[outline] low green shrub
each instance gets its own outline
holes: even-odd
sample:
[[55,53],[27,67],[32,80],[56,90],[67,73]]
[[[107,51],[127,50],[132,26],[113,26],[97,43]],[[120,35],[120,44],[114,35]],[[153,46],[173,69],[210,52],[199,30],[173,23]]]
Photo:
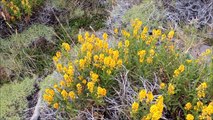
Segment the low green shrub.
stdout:
[[142,20],[144,25],[148,25],[151,28],[157,28],[158,26],[162,26],[163,24],[164,12],[161,8],[157,7],[160,5],[156,5],[156,1],[150,0],[146,0],[144,1],[138,5],[134,5],[131,9],[127,10],[127,11],[124,15],[123,17],[122,15],[122,19],[124,23],[130,23],[128,22],[137,18],[141,20]]
[[27,96],[29,96],[34,90],[34,80],[27,78],[26,77],[23,81],[15,83],[5,84],[4,85],[0,87],[0,99],[1,97],[0,106],[1,106],[0,113],[0,119],[3,120],[15,120],[24,119],[22,118],[23,112],[26,108],[27,110],[28,105]]

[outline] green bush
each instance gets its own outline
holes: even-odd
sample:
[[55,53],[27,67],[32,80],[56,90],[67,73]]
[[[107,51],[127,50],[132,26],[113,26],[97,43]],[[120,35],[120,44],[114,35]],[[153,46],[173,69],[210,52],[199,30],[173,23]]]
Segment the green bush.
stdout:
[[143,24],[149,26],[151,28],[157,28],[158,26],[162,26],[163,24],[163,23],[162,19],[164,18],[164,14],[163,10],[158,7],[157,8],[156,1],[150,0],[146,0],[141,3],[142,4],[136,5],[134,6],[125,13],[123,17],[122,15],[122,21],[123,19],[124,23],[130,23],[128,22],[137,18],[143,21]]
[[27,97],[28,96],[34,91],[34,80],[27,78],[26,77],[23,81],[15,83],[5,84],[4,85],[0,87],[0,99],[1,97],[0,106],[1,106],[0,113],[0,119],[3,120],[14,120],[23,119],[23,111],[28,108],[28,104]]

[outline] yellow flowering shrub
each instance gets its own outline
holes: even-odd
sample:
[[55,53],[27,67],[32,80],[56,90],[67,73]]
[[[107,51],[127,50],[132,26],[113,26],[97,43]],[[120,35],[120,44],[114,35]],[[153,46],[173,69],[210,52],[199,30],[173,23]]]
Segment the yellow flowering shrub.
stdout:
[[1,0],[0,3],[2,5],[3,11],[2,18],[3,16],[4,20],[9,21],[21,20],[24,15],[26,18],[25,20],[29,19],[29,18],[32,14],[32,10],[37,6],[44,2],[43,0],[8,0],[10,1],[6,0]]
[[[138,93],[137,96],[131,95],[134,99],[129,106],[127,113],[132,119],[153,120],[157,120],[163,117],[167,111],[167,115],[173,118],[178,117],[186,119],[207,118],[212,116],[212,99],[213,93],[206,91],[211,91],[211,90],[208,84],[212,84],[213,80],[213,59],[211,59],[210,63],[205,62],[205,57],[212,56],[211,50],[208,50],[196,59],[190,58],[189,55],[179,52],[180,50],[176,48],[172,39],[175,35],[174,30],[164,32],[159,29],[152,30],[152,34],[149,33],[150,29],[146,26],[138,19],[135,20],[131,21],[132,29],[114,29],[114,37],[121,40],[115,42],[116,44],[110,48],[109,43],[109,35],[105,32],[100,38],[95,35],[88,32],[78,35],[78,40],[79,44],[75,49],[67,43],[62,43],[62,49],[53,56],[53,60],[57,71],[64,78],[59,83],[47,89],[43,96],[45,101],[50,104],[53,108],[67,111],[73,111],[85,109],[96,105],[107,106],[107,102],[105,101],[105,97],[114,98],[117,92],[114,88],[119,88],[118,77],[125,69],[130,71],[127,76],[128,80]],[[150,84],[146,85],[140,81],[141,78],[148,80]],[[178,116],[180,112],[182,115]]]

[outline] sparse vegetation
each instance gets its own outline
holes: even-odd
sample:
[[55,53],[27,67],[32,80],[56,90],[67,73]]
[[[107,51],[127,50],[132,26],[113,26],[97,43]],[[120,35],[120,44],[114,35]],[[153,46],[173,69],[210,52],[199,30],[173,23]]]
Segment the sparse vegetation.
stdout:
[[18,34],[16,34],[7,39],[0,39],[0,45],[1,43],[0,50],[0,56],[1,54],[0,62],[1,60],[0,66],[4,68],[6,68],[13,72],[13,74],[17,74],[14,76],[18,77],[29,74],[36,73],[42,73],[45,69],[46,68],[51,65],[46,61],[51,61],[51,53],[54,53],[54,41],[52,40],[53,32],[53,28],[42,25],[36,25],[32,26],[27,30],[22,33]]

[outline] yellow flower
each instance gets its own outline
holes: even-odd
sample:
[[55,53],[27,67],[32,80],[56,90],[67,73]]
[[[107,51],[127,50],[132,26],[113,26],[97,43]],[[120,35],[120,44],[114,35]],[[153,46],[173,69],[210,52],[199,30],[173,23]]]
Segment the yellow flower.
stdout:
[[208,116],[207,115],[211,116],[213,113],[213,105],[209,104],[209,105],[204,107],[203,105],[202,110],[202,115]]
[[146,25],[143,29],[142,33],[145,34],[147,34],[149,29]]
[[162,82],[161,84],[160,82],[160,89],[164,89],[166,85],[164,85],[166,84]]
[[79,75],[81,76],[78,76],[79,81],[80,80],[83,80],[83,76]]
[[94,47],[93,44],[89,43],[87,43],[87,48],[88,52],[92,51]]
[[154,97],[151,91],[149,91],[146,95],[147,99],[146,102],[148,103],[153,102],[151,101],[155,98]]
[[64,74],[64,80],[68,83],[72,82],[72,79],[70,78],[71,77],[66,74]]
[[197,104],[197,108],[202,108],[203,107],[203,103],[200,101],[198,101]]
[[198,98],[204,98],[205,96],[205,91],[203,90],[199,91],[197,93]]
[[120,58],[117,62],[118,67],[120,67],[122,64],[122,60]]
[[91,79],[94,83],[97,82],[98,82],[99,75],[95,73],[92,71],[90,71],[90,75]]
[[87,85],[87,87],[90,93],[93,93],[94,87],[94,82],[88,82]]
[[63,87],[65,86],[65,82],[63,81],[64,80],[60,81],[60,86]]
[[70,91],[69,94],[70,99],[75,100],[76,96],[75,98],[75,94],[74,91]]
[[84,59],[80,59],[79,62],[79,68],[83,70],[85,66],[86,62],[86,60]]
[[116,50],[112,52],[113,56],[113,58],[116,62],[119,56],[119,52],[120,51]]
[[132,105],[132,112],[134,113],[138,112],[139,104],[140,103],[134,102]]
[[141,57],[145,56],[146,52],[145,50],[142,50],[138,52],[138,55]]
[[145,33],[144,35],[143,31],[141,34],[141,38],[144,42],[145,41],[147,37]]
[[69,66],[66,72],[69,76],[73,76],[74,74],[74,70],[73,66]]
[[103,39],[106,40],[108,39],[108,34],[106,33],[103,34]]
[[207,88],[207,84],[208,83],[204,82],[200,84],[196,90],[197,90],[197,94],[198,98],[206,97],[205,96],[205,89]]
[[102,52],[99,56],[100,63],[101,62],[103,62],[105,58],[105,56]]
[[58,92],[61,92],[61,89],[59,88],[57,84],[55,84],[54,87]]
[[98,57],[99,59],[98,55],[94,55],[93,60],[94,58],[94,62],[98,62]]
[[89,32],[85,32],[85,39],[88,39],[90,35]]
[[116,27],[114,30],[115,35],[116,34],[118,34],[118,29]]
[[154,37],[155,37],[155,38],[160,36],[161,34],[161,30],[157,29],[159,30],[154,29],[152,32]]
[[158,109],[157,104],[156,106],[155,104],[151,106],[150,109],[150,113],[154,113],[158,111]]
[[162,34],[161,39],[162,41],[166,39],[166,34]]
[[109,69],[105,72],[109,75],[111,74],[111,70]]
[[144,59],[145,58],[140,58],[139,61],[141,63],[143,63]]
[[194,116],[191,114],[187,114],[186,119],[187,120],[194,120]]
[[70,51],[70,45],[67,43],[62,43],[62,48],[64,48],[67,52]]
[[45,91],[45,93],[51,96],[54,96],[55,93],[54,90],[50,89],[47,88]]
[[54,103],[53,108],[58,109],[59,108],[59,104],[58,103]]
[[158,107],[160,106],[158,106],[154,104],[154,106],[153,104],[150,108],[150,114],[151,112],[150,116],[152,119],[153,120],[159,120],[161,118],[162,114],[161,108]]
[[130,46],[129,40],[125,40],[125,47],[129,47],[129,44]]
[[98,97],[102,97],[106,96],[106,92],[107,92],[105,88],[98,87],[97,89],[97,93]]
[[193,61],[191,60],[186,60],[187,63],[191,63]]
[[122,48],[123,45],[121,41],[119,41],[118,44],[118,48]]
[[206,109],[206,110],[208,114],[208,115],[212,115],[213,113],[213,105],[209,104],[207,108]]
[[104,60],[104,65],[109,66],[111,58],[110,55],[109,57],[105,57]]
[[151,56],[154,56],[155,53],[154,49],[151,49],[149,52]]
[[53,60],[55,63],[58,62],[58,57],[54,56],[53,55]]
[[82,87],[80,83],[79,83],[76,85],[79,96],[82,92]]
[[175,88],[173,84],[170,83],[168,87],[168,93],[169,95],[173,95],[175,92],[174,93]]
[[82,79],[82,83],[85,84],[88,82],[84,79],[83,81]]
[[144,98],[145,100],[146,94],[146,90],[142,89],[142,91],[141,89],[138,95],[138,97],[139,101],[143,101]]
[[178,77],[180,73],[178,69],[174,71],[174,75],[172,76],[177,77]]
[[109,66],[112,70],[116,65],[116,61],[113,59],[111,59],[110,62]]
[[207,84],[208,83],[204,82],[202,83],[201,84],[202,88],[205,89],[207,88]]
[[209,49],[205,49],[207,50],[203,53],[201,54],[203,55],[207,55],[211,54],[211,50]]
[[80,33],[78,36],[78,41],[79,43],[83,43],[84,41],[83,37]]
[[114,51],[113,50],[111,47],[109,50],[108,48],[108,54],[111,55],[112,55]]
[[163,101],[164,99],[162,95],[158,96],[158,97],[156,101],[156,105],[157,105],[159,110],[162,112],[163,110],[163,106],[164,108],[163,103],[164,105]]
[[182,64],[181,64],[178,69],[181,73],[182,72],[185,70],[185,66]]
[[57,65],[56,63],[56,67],[58,72],[62,72],[63,70],[62,64],[58,63]]
[[173,30],[168,33],[168,38],[171,39],[172,39],[174,35],[174,31]]
[[56,52],[56,57],[59,58],[61,57],[61,52],[59,51]]
[[66,90],[62,90],[61,94],[64,99],[67,99],[68,93],[67,94]]
[[192,106],[190,102],[189,102],[185,105],[184,109],[189,110],[193,107]]
[[43,97],[44,100],[50,103],[51,102],[53,101],[53,96],[50,96],[46,94],[44,94]]

